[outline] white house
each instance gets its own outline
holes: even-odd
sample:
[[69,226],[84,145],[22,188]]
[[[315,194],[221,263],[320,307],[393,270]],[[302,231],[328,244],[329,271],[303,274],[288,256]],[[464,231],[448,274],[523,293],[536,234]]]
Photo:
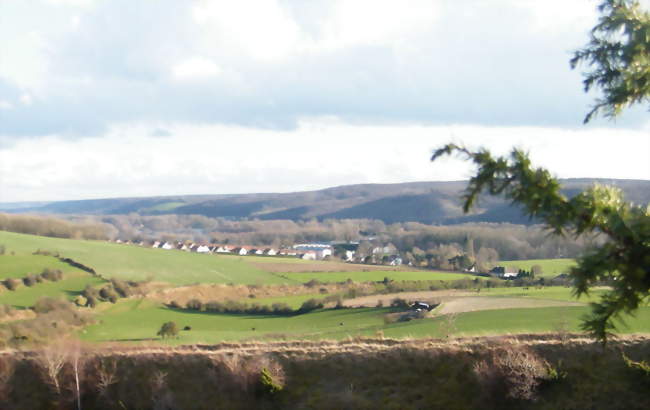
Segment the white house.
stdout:
[[310,250],[308,250],[301,254],[299,254],[299,257],[304,260],[315,260],[317,259],[317,255],[316,251]]
[[154,241],[152,245],[152,248],[159,248],[161,244],[159,241]]
[[201,245],[196,247],[196,252],[199,253],[210,253],[210,250],[208,246],[206,245]]
[[221,246],[217,246],[214,252],[219,253],[230,253],[232,250],[233,252],[234,247],[226,245],[219,245]]
[[294,245],[293,248],[301,253],[302,251],[307,252],[315,252],[314,259],[322,259],[328,256],[332,256],[332,249],[331,245],[325,244],[320,244],[315,243],[311,244],[302,244]]
[[164,242],[160,247],[162,249],[169,250],[174,249],[174,246],[168,242]]
[[277,251],[274,249],[272,248],[268,248],[264,250],[264,255],[271,256],[273,256],[277,255]]
[[347,250],[345,251],[344,260],[348,262],[349,262],[353,260],[354,259],[355,251]]
[[234,248],[232,252],[239,255],[246,255],[248,254],[248,250],[244,247],[237,247],[239,248]]

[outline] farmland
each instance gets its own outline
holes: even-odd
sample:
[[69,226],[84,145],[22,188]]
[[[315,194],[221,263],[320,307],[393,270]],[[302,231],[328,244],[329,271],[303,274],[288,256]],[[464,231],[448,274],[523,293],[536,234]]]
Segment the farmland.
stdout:
[[475,278],[475,276],[466,274],[442,272],[422,271],[360,271],[358,272],[318,272],[282,273],[281,276],[290,280],[304,283],[314,279],[324,283],[339,282],[343,282],[349,279],[358,282],[378,282],[384,280],[384,278],[395,281],[451,281],[465,279]]
[[[508,333],[554,332],[561,325],[565,331],[579,331],[580,317],[589,311],[588,302],[595,300],[606,289],[594,289],[589,295],[577,300],[569,287],[508,287],[510,283],[494,280],[496,284],[488,288],[472,274],[347,264],[339,262],[305,261],[293,258],[196,254],[172,250],[168,251],[103,242],[60,239],[0,232],[0,243],[6,245],[7,253],[0,258],[0,278],[20,278],[47,268],[63,270],[63,279],[57,282],[44,281],[29,287],[21,284],[15,291],[3,290],[0,294],[0,303],[20,309],[28,308],[43,296],[72,300],[88,286],[99,289],[111,278],[150,283],[138,296],[122,298],[113,303],[102,302],[94,309],[83,308],[93,313],[94,323],[76,330],[80,338],[92,342],[162,342],[156,334],[163,322],[174,321],[182,330],[178,337],[163,341],[169,344],[206,343],[241,340],[307,339],[342,339],[380,334],[393,338],[463,336]],[[232,300],[249,305],[269,306],[282,303],[296,310],[308,299],[322,299],[327,296],[347,297],[343,304],[357,308],[332,309],[332,301],[325,308],[302,314],[229,314],[170,308],[168,303],[179,302],[182,308],[190,300],[197,298],[203,302]],[[402,315],[389,304],[395,298],[431,301],[442,304],[423,319],[404,321],[390,319]],[[650,332],[650,308],[643,306],[636,318],[629,319],[624,332]],[[58,253],[96,269],[97,277],[62,262],[53,256],[32,254],[38,249]],[[565,269],[572,261],[568,260],[516,261],[524,270],[536,263],[542,265],[546,273]],[[423,284],[414,288],[399,284]],[[461,287],[454,289],[453,283],[462,283]]]
[[537,265],[542,268],[542,273],[539,277],[551,278],[564,273],[568,273],[571,267],[575,265],[575,260],[571,259],[533,259],[529,260],[502,261],[498,263],[503,266],[526,270],[527,271],[531,271],[533,266]]

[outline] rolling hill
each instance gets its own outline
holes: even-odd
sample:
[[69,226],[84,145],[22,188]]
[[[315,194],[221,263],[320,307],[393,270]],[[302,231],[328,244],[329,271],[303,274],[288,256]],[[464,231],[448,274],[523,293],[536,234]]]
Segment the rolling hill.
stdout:
[[[526,224],[531,222],[520,213],[519,209],[500,199],[487,196],[483,197],[477,209],[471,214],[466,215],[462,213],[460,197],[467,181],[447,182],[422,182],[391,184],[368,184],[343,186],[314,191],[286,193],[229,194],[100,199],[36,203],[31,206],[16,204],[0,204],[0,211],[23,213],[67,214],[87,214],[100,215],[137,213],[145,215],[173,214],[188,215],[192,214],[235,219],[254,218],[265,220],[279,219],[300,220],[315,218],[322,220],[327,218],[346,219],[364,218],[381,220],[387,223],[404,222],[418,222],[432,224],[451,224],[469,222],[504,222]],[[570,197],[595,183],[615,185],[623,190],[627,199],[636,203],[646,204],[650,202],[650,181],[638,180],[566,179],[562,181],[564,193]]]

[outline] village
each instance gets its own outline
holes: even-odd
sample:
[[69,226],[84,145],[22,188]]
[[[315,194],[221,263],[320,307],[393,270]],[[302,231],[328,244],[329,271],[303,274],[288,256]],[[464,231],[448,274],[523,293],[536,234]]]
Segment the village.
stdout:
[[[151,242],[141,241],[132,241],[116,239],[115,243],[140,246],[166,250],[177,250],[205,254],[227,254],[243,256],[251,255],[260,256],[271,256],[294,257],[306,260],[326,260],[333,257],[334,254],[342,260],[347,262],[351,262],[355,261],[355,249],[358,243],[346,244],[345,249],[340,248],[340,244],[318,243],[314,243],[296,244],[289,248],[260,247],[241,245],[213,244],[202,244],[186,241],[179,241],[175,242],[165,241],[155,241]],[[383,246],[373,250],[374,253],[378,253],[384,250]],[[395,265],[401,264],[401,260],[396,256],[397,262]]]
[[[359,242],[304,243],[282,248],[248,246],[244,245],[214,244],[200,244],[189,241],[133,241],[117,239],[109,242],[121,244],[139,246],[165,250],[173,250],[203,254],[225,254],[243,256],[281,257],[296,258],[315,261],[331,260],[335,258],[344,262],[375,265],[402,266],[417,267],[410,261],[405,262],[393,245],[371,247],[369,250],[370,256],[361,255],[356,251],[359,246]],[[534,275],[529,272],[517,268],[502,266],[494,266],[488,271],[480,273],[475,263],[470,266],[457,270],[460,272],[486,276],[491,276],[506,280],[510,280]]]

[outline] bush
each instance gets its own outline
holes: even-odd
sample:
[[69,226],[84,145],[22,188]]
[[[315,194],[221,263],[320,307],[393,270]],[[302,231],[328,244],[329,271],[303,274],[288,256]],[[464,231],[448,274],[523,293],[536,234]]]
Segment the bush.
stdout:
[[91,295],[90,295],[86,297],[87,301],[86,306],[91,308],[95,308],[97,306],[98,302],[97,298],[95,296]]
[[175,322],[171,321],[169,322],[165,322],[157,333],[157,335],[162,337],[164,339],[168,337],[177,337],[179,332],[178,327]]
[[43,314],[58,310],[68,310],[72,307],[70,303],[66,301],[58,299],[48,297],[44,297],[37,300],[37,301],[32,308],[34,312],[39,314]]
[[58,281],[62,279],[63,278],[63,274],[61,270],[56,270],[48,268],[45,268],[41,273],[40,275],[43,279],[51,281]]
[[280,392],[283,388],[283,386],[277,383],[273,378],[270,372],[267,368],[263,368],[260,372],[258,385],[257,390],[258,395],[265,396],[273,396]]
[[397,297],[392,300],[390,305],[392,308],[407,309],[410,307],[408,302],[405,299]]
[[187,309],[199,311],[203,310],[203,304],[200,300],[196,299],[191,299],[186,303],[186,307]]
[[311,279],[311,280],[305,283],[304,286],[311,288],[322,285],[322,284],[319,280],[315,279]]
[[496,349],[492,351],[488,360],[479,362],[475,365],[474,369],[482,382],[494,394],[518,400],[532,400],[536,398],[540,384],[549,379],[549,367],[546,362],[525,346],[510,345],[505,348]]
[[118,279],[113,278],[112,280],[111,278],[111,284],[113,288],[117,293],[119,296],[125,298],[131,296],[133,293],[132,286],[133,285],[129,283]]
[[0,245],[0,255],[5,255],[6,251],[5,245],[1,244]]
[[315,299],[309,299],[302,304],[298,311],[298,313],[305,313],[318,309],[322,309],[324,306],[321,302]]
[[20,281],[16,279],[10,278],[8,279],[7,279],[2,282],[5,287],[9,290],[11,291],[15,291],[19,285]]
[[113,303],[117,302],[118,296],[118,295],[111,285],[109,285],[104,287],[99,290],[99,295],[103,300],[107,300],[112,302]]
[[32,274],[30,274],[25,277],[22,280],[25,286],[31,287],[37,283],[36,276]]

